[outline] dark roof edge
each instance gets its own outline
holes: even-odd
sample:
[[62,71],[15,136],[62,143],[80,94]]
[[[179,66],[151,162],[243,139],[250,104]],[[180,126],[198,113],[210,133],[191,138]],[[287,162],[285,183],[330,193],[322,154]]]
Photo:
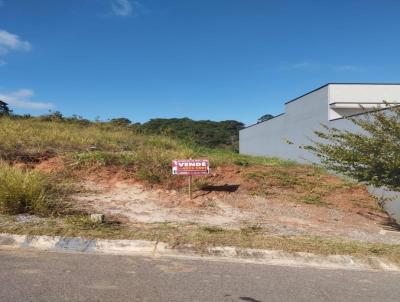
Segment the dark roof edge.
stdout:
[[275,116],[274,117],[262,122],[256,123],[253,124],[243,128],[239,131],[241,131],[248,128],[258,125],[265,123],[276,118],[285,114],[286,113],[283,113],[279,114]]
[[327,86],[332,85],[400,85],[400,83],[360,83],[339,83],[331,82],[333,83],[328,83],[317,88],[300,96],[290,100],[284,103],[285,105],[289,103],[293,102],[305,96],[321,89]]

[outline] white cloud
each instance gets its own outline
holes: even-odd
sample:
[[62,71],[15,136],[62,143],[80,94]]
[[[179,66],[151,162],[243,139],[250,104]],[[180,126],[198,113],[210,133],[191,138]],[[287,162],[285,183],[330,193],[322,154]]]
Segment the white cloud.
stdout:
[[[29,42],[21,40],[18,35],[9,32],[4,30],[0,29],[0,56],[3,56],[7,55],[10,51],[28,51],[31,49],[31,45]],[[7,61],[0,59],[0,67],[5,65]]]
[[0,30],[0,55],[3,55],[8,53],[9,51],[13,50],[28,51],[31,49],[31,45],[29,42],[21,40],[18,35],[16,35],[4,30]]
[[[131,1],[127,0],[113,0],[112,5],[112,10],[115,15],[119,16],[126,17],[131,15],[133,11],[133,6]],[[135,4],[138,2],[134,2]]]
[[29,89],[19,89],[19,90],[6,93],[0,93],[0,100],[2,100],[9,104],[11,108],[12,107],[22,109],[44,110],[53,109],[55,104],[48,102],[36,102],[31,100],[34,95],[33,91]]

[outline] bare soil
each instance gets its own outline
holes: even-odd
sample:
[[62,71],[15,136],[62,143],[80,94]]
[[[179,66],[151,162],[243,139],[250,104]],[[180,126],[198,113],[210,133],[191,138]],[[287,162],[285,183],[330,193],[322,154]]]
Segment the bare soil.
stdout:
[[[387,214],[381,211],[374,198],[370,196],[364,186],[349,184],[335,176],[324,174],[315,175],[306,168],[242,167],[233,166],[216,169],[210,176],[196,179],[197,188],[194,194],[194,199],[189,200],[185,186],[187,178],[177,178],[168,191],[161,186],[152,186],[146,185],[126,176],[120,169],[105,169],[85,176],[84,186],[87,191],[73,196],[73,203],[79,208],[92,212],[100,212],[126,223],[192,223],[216,227],[235,229],[251,226],[267,228],[272,234],[283,235],[320,235],[375,242],[400,243],[400,236],[391,232],[382,232],[383,229],[391,229],[391,221]],[[256,176],[261,173],[262,179]]]

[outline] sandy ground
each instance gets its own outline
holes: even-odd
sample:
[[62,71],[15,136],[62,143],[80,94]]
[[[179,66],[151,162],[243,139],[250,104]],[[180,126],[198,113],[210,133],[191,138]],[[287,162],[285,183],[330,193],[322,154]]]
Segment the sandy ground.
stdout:
[[127,223],[159,223],[163,222],[190,223],[228,228],[239,228],[244,226],[255,225],[267,228],[274,234],[285,235],[317,235],[341,237],[349,239],[391,243],[400,243],[400,233],[382,231],[389,228],[386,214],[373,211],[356,212],[331,206],[320,206],[289,202],[284,202],[271,198],[250,196],[244,193],[208,192],[196,191],[194,200],[188,200],[185,194],[174,191],[156,190],[151,190],[139,184],[120,181],[113,183],[105,183],[88,181],[84,183],[87,192],[74,196],[73,200],[79,207],[88,209],[92,212],[98,212],[118,217]]

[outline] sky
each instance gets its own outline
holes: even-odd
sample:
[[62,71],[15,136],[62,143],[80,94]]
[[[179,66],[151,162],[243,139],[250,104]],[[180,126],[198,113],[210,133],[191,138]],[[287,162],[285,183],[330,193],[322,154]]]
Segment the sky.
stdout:
[[68,116],[75,114],[91,119],[107,120],[111,118],[126,117],[135,122],[144,122],[152,118],[188,117],[194,119],[237,120],[250,125],[265,113],[278,114],[284,111],[285,102],[329,82],[400,82],[400,1],[396,0],[274,1],[262,0],[14,0],[0,0],[0,99],[5,100],[16,113],[37,115],[57,110]]

